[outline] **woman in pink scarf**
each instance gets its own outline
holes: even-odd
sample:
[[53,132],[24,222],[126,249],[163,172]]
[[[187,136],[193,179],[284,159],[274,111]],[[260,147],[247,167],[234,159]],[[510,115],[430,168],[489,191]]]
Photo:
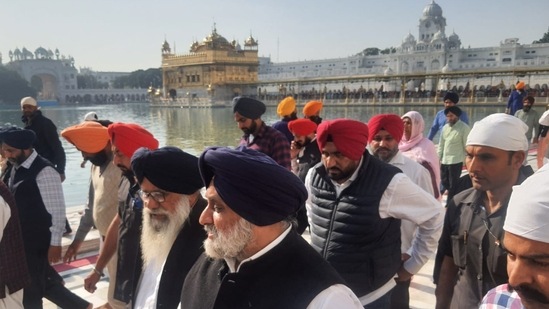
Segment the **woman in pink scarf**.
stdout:
[[415,111],[409,111],[401,117],[404,123],[404,133],[399,145],[399,150],[402,154],[424,166],[430,173],[436,198],[440,199],[440,167],[439,158],[436,151],[435,144],[427,138],[423,136],[424,128],[424,121],[422,115]]

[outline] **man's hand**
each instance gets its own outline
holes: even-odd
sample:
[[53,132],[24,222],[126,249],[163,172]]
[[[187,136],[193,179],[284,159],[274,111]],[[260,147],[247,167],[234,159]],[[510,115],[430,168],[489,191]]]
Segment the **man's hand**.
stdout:
[[96,286],[97,282],[100,280],[100,276],[96,272],[92,270],[88,276],[84,279],[84,289],[90,293],[94,293],[97,287]]
[[61,259],[62,246],[52,246],[50,245],[48,252],[48,260],[50,264],[52,264],[60,261]]
[[71,243],[71,244],[67,249],[67,250],[63,258],[63,262],[65,263],[69,263],[75,260],[78,253],[80,246],[81,248],[82,241],[78,241],[76,240]]
[[398,278],[395,278],[395,280],[401,282],[410,280],[413,275],[414,274],[412,274],[405,270],[403,266],[401,266],[397,273]]
[[291,159],[295,159],[298,155],[300,151],[300,150],[299,146],[294,142],[296,141],[292,141],[290,145],[290,153]]

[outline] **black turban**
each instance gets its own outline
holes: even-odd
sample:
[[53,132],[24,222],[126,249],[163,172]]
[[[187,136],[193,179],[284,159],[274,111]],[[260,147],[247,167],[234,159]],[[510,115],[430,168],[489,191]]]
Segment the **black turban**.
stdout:
[[19,149],[27,149],[31,148],[36,138],[34,131],[26,129],[22,129],[14,126],[12,127],[2,128],[0,131],[0,141],[14,148]]
[[268,156],[254,150],[241,147],[234,149],[222,147],[212,147],[205,150],[199,158],[199,166],[201,175],[205,185],[209,186],[212,179],[214,179],[214,186],[219,196],[233,211],[246,220],[257,226],[267,226],[282,221],[299,210],[304,204],[307,198],[307,192],[301,180],[291,172],[278,164]]
[[459,102],[459,95],[457,93],[449,91],[449,92],[446,93],[442,101],[449,100],[456,104]]
[[160,189],[170,192],[189,195],[203,187],[202,181],[198,167],[198,158],[175,147],[163,147],[153,151],[143,147],[138,149],[133,155],[131,159],[131,167],[140,184],[145,177],[154,185]]
[[456,106],[453,106],[449,107],[444,110],[444,114],[447,115],[449,113],[451,113],[459,117],[461,116],[462,112],[460,108]]
[[265,104],[260,101],[251,98],[243,97],[235,97],[232,103],[233,109],[233,113],[237,112],[243,116],[250,119],[257,119],[261,117],[265,113],[266,109]]

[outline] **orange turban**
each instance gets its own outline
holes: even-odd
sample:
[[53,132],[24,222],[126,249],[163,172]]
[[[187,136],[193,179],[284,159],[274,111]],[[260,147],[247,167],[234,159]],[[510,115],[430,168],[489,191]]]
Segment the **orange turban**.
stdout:
[[368,140],[368,126],[365,124],[359,121],[348,119],[335,119],[337,120],[325,121],[320,124],[317,129],[317,142],[321,150],[323,149],[328,141],[332,141],[339,152],[349,159],[357,161],[360,160],[365,151]]
[[322,102],[318,101],[311,101],[307,103],[306,103],[303,109],[303,114],[307,117],[315,115],[320,111],[321,111],[323,106]]
[[78,150],[93,154],[98,153],[106,147],[109,141],[109,135],[106,127],[95,121],[86,121],[80,124],[68,127],[61,132],[61,136],[65,138],[70,143],[74,145]]
[[277,110],[277,114],[282,117],[291,115],[296,109],[296,103],[293,97],[290,96],[285,98],[278,104]]
[[300,136],[306,136],[311,134],[314,133],[317,128],[317,124],[310,120],[308,119],[303,118],[299,119],[293,120],[288,123],[288,129],[294,134]]
[[524,89],[525,85],[526,84],[522,81],[521,81],[515,85],[515,88],[519,90],[520,90]]
[[404,132],[404,126],[401,117],[395,114],[380,114],[371,118],[368,123],[369,133],[369,137],[368,141],[371,142],[376,134],[380,131],[383,130],[387,131],[398,143],[401,140]]
[[133,123],[114,123],[108,126],[108,133],[112,144],[116,146],[126,157],[131,158],[135,151],[139,148],[144,147],[153,150],[158,149],[159,143],[150,132],[138,125]]

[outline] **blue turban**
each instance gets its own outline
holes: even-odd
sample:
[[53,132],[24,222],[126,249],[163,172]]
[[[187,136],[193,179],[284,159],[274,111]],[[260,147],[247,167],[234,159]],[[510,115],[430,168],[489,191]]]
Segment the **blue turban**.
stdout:
[[266,107],[264,103],[260,101],[251,98],[243,97],[235,97],[232,103],[233,109],[233,113],[237,112],[243,116],[250,119],[257,119],[261,117],[266,111]]
[[450,91],[446,93],[443,99],[443,101],[448,100],[456,104],[459,102],[459,95],[457,93]]
[[34,131],[13,126],[13,127],[2,128],[0,131],[0,141],[14,148],[19,149],[27,149],[31,148],[36,138]]
[[198,158],[175,147],[163,147],[153,151],[143,147],[136,150],[131,159],[131,167],[140,184],[145,177],[154,185],[160,189],[165,191],[188,195],[193,193],[203,187],[202,180],[198,168]]
[[447,115],[449,113],[451,113],[458,117],[460,117],[462,113],[462,111],[459,107],[455,106],[450,106],[452,107],[449,107],[444,110],[444,114]]
[[302,182],[299,178],[266,155],[251,149],[240,147],[233,149],[222,147],[212,147],[205,150],[199,158],[199,169],[205,185],[209,186],[212,179],[214,179],[214,186],[222,200],[234,211],[244,219],[258,226],[267,226],[282,221],[299,210],[304,204],[307,198],[307,192]]

